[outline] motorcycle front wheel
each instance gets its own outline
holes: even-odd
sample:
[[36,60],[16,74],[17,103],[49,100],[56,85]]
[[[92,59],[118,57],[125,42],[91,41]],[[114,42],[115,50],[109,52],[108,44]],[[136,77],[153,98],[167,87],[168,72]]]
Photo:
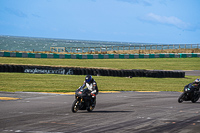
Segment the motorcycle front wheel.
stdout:
[[178,101],[180,103],[182,103],[185,96],[185,94],[183,93],[179,96]]
[[87,110],[88,112],[92,112],[96,105],[96,100],[93,107],[91,104]]
[[79,106],[78,105],[79,101],[77,100],[75,100],[72,105],[72,108],[71,109],[73,113],[75,113],[79,110]]

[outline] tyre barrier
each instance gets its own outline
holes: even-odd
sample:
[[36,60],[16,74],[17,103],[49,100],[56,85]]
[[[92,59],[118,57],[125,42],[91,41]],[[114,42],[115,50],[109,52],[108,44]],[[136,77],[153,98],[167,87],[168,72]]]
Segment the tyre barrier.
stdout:
[[21,65],[14,65],[0,64],[0,72],[16,72],[21,73],[46,74],[57,74],[76,75],[86,75],[101,76],[105,76],[124,77],[144,77],[163,78],[184,78],[185,76],[185,72],[175,71],[154,70],[143,70],[137,69],[127,70],[121,69],[123,70],[104,69],[90,68],[69,67],[59,67],[43,66],[39,66]]

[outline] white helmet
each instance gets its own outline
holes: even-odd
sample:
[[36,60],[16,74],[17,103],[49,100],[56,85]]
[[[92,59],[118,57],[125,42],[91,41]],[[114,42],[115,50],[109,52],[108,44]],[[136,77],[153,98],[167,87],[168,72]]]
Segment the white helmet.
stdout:
[[195,81],[197,83],[199,83],[200,81],[200,79],[197,78]]

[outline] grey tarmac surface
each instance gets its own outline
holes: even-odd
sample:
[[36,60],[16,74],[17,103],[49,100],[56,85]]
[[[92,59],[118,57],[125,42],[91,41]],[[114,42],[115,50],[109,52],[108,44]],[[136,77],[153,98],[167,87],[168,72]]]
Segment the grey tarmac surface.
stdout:
[[115,132],[120,133],[127,133],[131,132],[136,133],[195,133],[200,132],[200,102],[194,103],[188,102],[178,103],[177,100],[181,92],[131,92],[109,93],[100,93],[97,97],[97,105],[93,112],[88,112],[85,110],[81,110],[76,113],[71,113],[71,106],[74,99],[74,95],[45,94],[39,93],[12,93],[0,92],[0,97],[7,97],[22,98],[17,100],[0,100],[0,133],[7,133],[19,132],[32,133],[64,133],[62,132],[71,133],[71,132],[78,133],[86,133],[90,132],[101,133],[111,133]]
[[192,71],[186,70],[178,70],[181,71],[185,72],[185,75],[190,76],[200,76],[200,70],[190,70]]

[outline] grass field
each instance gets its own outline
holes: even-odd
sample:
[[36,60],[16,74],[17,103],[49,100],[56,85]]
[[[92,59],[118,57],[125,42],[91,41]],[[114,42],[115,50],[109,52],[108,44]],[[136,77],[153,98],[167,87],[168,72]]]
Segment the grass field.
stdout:
[[200,62],[200,58],[164,58],[144,59],[51,59],[31,58],[18,58],[4,57],[0,57],[0,63],[7,64],[25,64],[44,65],[63,66],[90,67],[106,68],[125,69],[141,69],[160,70],[199,70]]
[[[36,92],[69,92],[74,91],[80,86],[81,86],[84,80],[85,75],[69,75],[47,74],[37,74],[17,73],[0,73],[0,91],[17,92],[15,91]],[[188,76],[185,78],[154,78],[138,77],[128,78],[124,77],[98,76],[93,76],[93,77],[97,82],[100,91],[182,91],[184,86],[189,83],[193,81],[198,76]]]
[[[151,59],[46,59],[26,58],[22,58],[0,57],[0,64],[26,64],[43,65],[62,66],[91,67],[111,68],[120,69],[145,69],[168,70],[199,70],[200,62],[200,58],[173,58]],[[78,87],[82,85],[85,75],[73,75],[39,74],[15,73],[0,73],[0,91],[16,92],[17,91],[42,92],[68,92],[75,91]],[[97,82],[100,91],[182,91],[184,86],[199,77],[195,76],[186,76],[186,78],[158,78],[136,77],[130,78],[122,77],[100,76],[93,76]]]

